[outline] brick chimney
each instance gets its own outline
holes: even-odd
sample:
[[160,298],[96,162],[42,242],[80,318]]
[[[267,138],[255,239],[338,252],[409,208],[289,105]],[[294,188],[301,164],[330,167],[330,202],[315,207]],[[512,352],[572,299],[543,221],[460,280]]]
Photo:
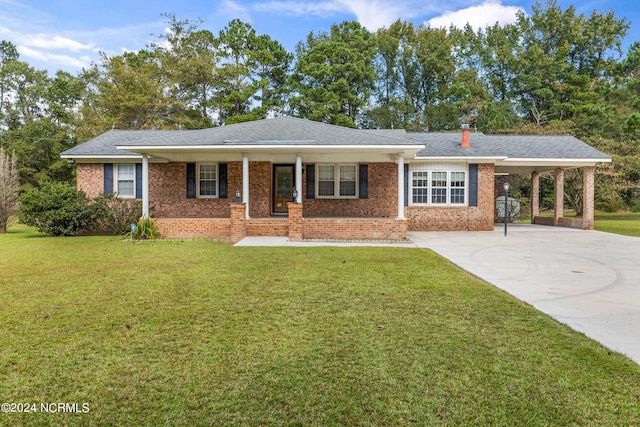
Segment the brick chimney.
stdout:
[[464,148],[469,148],[471,147],[469,141],[469,124],[463,124],[461,125],[462,133],[462,140],[461,147]]

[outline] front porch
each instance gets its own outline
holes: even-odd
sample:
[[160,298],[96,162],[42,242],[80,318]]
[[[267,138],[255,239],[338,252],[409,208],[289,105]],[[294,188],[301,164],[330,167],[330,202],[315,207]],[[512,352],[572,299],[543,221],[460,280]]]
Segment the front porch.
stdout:
[[236,242],[246,237],[264,236],[279,237],[288,237],[291,241],[310,240],[381,240],[402,241],[406,239],[407,227],[407,219],[344,217],[303,217],[303,211],[302,204],[288,203],[288,217],[249,218],[245,215],[246,207],[242,202],[230,205],[231,213],[230,218],[157,218],[155,222],[163,236],[174,238],[211,238],[226,239]]

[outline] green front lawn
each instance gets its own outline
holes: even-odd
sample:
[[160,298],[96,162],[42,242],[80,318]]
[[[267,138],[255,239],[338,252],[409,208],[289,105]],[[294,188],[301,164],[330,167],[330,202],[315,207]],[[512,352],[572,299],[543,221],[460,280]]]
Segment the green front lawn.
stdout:
[[[631,236],[635,236],[640,237],[640,213],[624,212],[609,213],[596,210],[594,226],[595,230]],[[527,213],[519,218],[518,223],[530,224],[530,217]],[[539,216],[553,217],[553,212],[541,212]],[[566,212],[565,217],[575,216],[575,212]]]
[[625,212],[609,213],[601,212],[597,211],[595,217],[594,227],[596,230],[631,236],[636,236],[640,237],[640,213]]
[[129,243],[112,237],[42,238],[27,227],[15,227],[0,237],[0,402],[88,403],[89,413],[0,413],[0,425],[372,425],[631,425],[640,423],[640,367],[481,281],[461,271],[430,251],[398,248],[243,248],[208,240]]

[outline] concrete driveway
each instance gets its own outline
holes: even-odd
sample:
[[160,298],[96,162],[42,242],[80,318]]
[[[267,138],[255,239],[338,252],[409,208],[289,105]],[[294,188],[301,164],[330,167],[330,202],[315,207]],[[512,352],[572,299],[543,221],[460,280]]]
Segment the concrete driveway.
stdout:
[[431,249],[472,274],[498,287],[611,349],[623,353],[640,364],[640,238],[623,236],[595,231],[587,231],[531,225],[509,225],[507,237],[502,226],[497,225],[494,232],[410,232],[408,237],[419,247]]

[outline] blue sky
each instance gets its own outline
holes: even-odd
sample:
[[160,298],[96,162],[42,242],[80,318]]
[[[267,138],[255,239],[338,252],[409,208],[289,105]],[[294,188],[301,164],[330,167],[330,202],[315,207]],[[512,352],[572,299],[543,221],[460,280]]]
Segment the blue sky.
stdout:
[[[251,24],[259,34],[267,34],[280,42],[288,51],[293,51],[297,42],[304,40],[308,33],[328,30],[331,24],[354,19],[372,31],[389,25],[398,19],[417,23],[427,23],[434,27],[449,26],[450,22],[462,27],[468,21],[476,28],[494,24],[512,22],[518,9],[529,13],[535,0],[264,0],[88,0],[81,2],[74,0],[0,0],[0,39],[9,40],[17,46],[22,60],[39,69],[47,69],[52,76],[58,68],[74,74],[98,60],[100,50],[112,55],[143,48],[152,41],[159,41],[154,35],[165,33],[167,25],[162,13],[174,13],[178,19],[204,19],[203,27],[217,34],[231,19],[238,18]],[[575,6],[577,11],[588,16],[595,10],[602,13],[613,10],[618,18],[626,18],[632,23],[624,42],[624,51],[634,41],[640,41],[640,8],[632,0],[585,0]],[[571,5],[572,1],[557,0],[557,4],[564,9]]]

